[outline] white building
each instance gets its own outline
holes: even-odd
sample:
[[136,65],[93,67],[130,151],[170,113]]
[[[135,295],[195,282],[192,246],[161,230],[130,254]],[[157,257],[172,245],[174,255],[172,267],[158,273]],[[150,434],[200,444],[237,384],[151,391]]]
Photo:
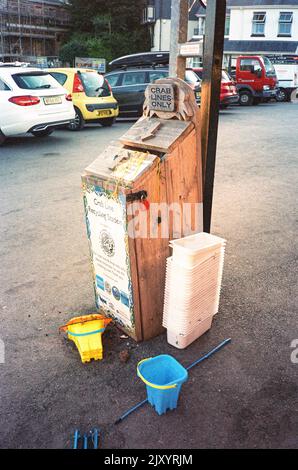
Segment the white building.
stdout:
[[[170,47],[171,16],[171,0],[148,0],[147,3],[148,7],[145,9],[144,14],[143,23],[148,24],[149,25],[152,39],[152,51],[169,51]],[[189,0],[189,23],[188,34],[189,38],[192,38],[196,32],[198,25],[198,20],[197,13],[201,3],[199,0],[195,1]]]
[[[259,54],[285,56],[298,54],[298,0],[227,0],[227,11],[224,54],[224,65],[232,64],[235,57],[240,55]],[[171,0],[149,0],[148,3],[151,13],[149,20],[152,36],[152,50],[169,50],[170,46],[171,6]],[[194,2],[190,0],[189,39],[196,40],[204,37],[205,30],[205,18],[206,12],[200,1]]]

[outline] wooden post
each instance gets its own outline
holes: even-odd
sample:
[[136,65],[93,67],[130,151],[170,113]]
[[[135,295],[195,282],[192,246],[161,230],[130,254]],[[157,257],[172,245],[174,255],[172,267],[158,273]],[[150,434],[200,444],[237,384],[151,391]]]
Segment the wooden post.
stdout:
[[206,15],[206,26],[203,68],[202,101],[201,105],[202,117],[202,149],[203,167],[204,189],[204,231],[209,233],[211,229],[212,208],[216,157],[218,129],[220,93],[222,70],[222,65],[224,42],[224,36],[226,13],[226,0],[208,0]]
[[187,42],[188,37],[188,22],[189,14],[188,12],[189,4],[188,0],[172,0],[171,27],[171,35],[170,58],[170,65],[169,74],[171,78],[179,78],[183,80],[185,79],[186,62],[186,58],[180,56],[180,45]]

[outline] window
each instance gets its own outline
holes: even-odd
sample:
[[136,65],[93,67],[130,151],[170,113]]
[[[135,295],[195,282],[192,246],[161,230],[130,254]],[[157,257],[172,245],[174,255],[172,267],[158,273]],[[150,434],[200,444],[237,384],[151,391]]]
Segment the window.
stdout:
[[67,80],[67,75],[63,73],[53,72],[49,73],[63,86]]
[[119,77],[119,74],[113,74],[115,75],[110,75],[106,77],[109,83],[112,88],[116,86],[117,86],[118,81]]
[[122,85],[125,86],[131,86],[135,85],[144,84],[146,83],[146,73],[144,72],[131,72],[129,73],[125,73],[123,79]]
[[252,35],[255,36],[264,36],[265,34],[266,13],[267,12],[255,12],[253,15]]
[[279,21],[279,25],[278,36],[291,36],[292,27],[293,17],[293,13],[291,12],[281,12],[280,14]]
[[194,33],[195,36],[204,36],[205,32],[205,28],[206,18],[204,17],[198,17],[198,26],[199,27],[195,28]]
[[155,21],[155,7],[153,6],[149,6],[145,8],[144,7],[143,14],[143,24],[150,23],[156,22]]
[[95,72],[83,72],[79,74],[79,75],[83,84],[86,96],[91,97],[106,97],[111,95],[111,93],[107,82],[102,75]]
[[9,91],[10,89],[5,82],[0,79],[0,91]]
[[24,89],[32,90],[43,89],[54,89],[58,87],[58,83],[50,74],[42,72],[32,72],[28,73],[15,74],[12,76],[19,88]]
[[256,59],[241,59],[240,68],[241,71],[253,73],[257,72],[262,70],[261,66],[258,60]]
[[197,84],[198,81],[200,81],[200,79],[199,77],[194,71],[190,70],[186,70],[185,79],[186,82],[190,84]]
[[228,16],[226,17],[225,28],[225,36],[229,36],[230,32],[230,16]]
[[149,72],[149,82],[152,83],[157,80],[167,77],[168,77],[168,72],[163,71],[151,71],[153,72]]

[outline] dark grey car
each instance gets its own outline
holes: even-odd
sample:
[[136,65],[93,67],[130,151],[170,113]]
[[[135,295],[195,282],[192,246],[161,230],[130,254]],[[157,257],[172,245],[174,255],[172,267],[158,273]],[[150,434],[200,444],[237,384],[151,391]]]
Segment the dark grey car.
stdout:
[[[169,69],[165,67],[152,68],[133,68],[116,70],[105,75],[113,91],[115,97],[119,104],[120,114],[121,117],[138,117],[142,115],[143,111],[143,106],[145,98],[145,91],[148,85],[149,84],[155,82],[155,81],[169,76]],[[198,76],[191,70],[186,70],[186,81],[193,89],[198,103],[200,103],[201,89],[201,82]]]

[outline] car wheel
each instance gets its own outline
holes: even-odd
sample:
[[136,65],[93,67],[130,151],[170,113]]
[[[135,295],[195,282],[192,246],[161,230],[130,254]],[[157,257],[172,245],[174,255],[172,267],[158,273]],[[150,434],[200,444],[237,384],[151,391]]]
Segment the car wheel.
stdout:
[[228,105],[226,104],[220,104],[220,109],[223,110],[227,109],[228,107]]
[[107,118],[105,119],[101,119],[99,120],[100,124],[104,127],[110,127],[114,124],[115,120],[115,118]]
[[67,128],[72,131],[79,131],[83,129],[85,125],[85,121],[80,110],[79,109],[75,107],[75,118],[68,124]]
[[40,138],[50,136],[54,131],[54,129],[44,129],[46,130],[38,131],[32,131],[32,135],[36,137],[42,137]]
[[240,93],[239,104],[242,106],[251,106],[253,101],[253,97],[251,93],[248,91],[243,91],[241,92]]
[[1,145],[5,142],[6,138],[5,136],[1,131],[0,129],[0,145]]
[[276,101],[281,102],[285,102],[287,99],[287,94],[285,90],[281,88],[281,89],[278,90],[276,97]]

